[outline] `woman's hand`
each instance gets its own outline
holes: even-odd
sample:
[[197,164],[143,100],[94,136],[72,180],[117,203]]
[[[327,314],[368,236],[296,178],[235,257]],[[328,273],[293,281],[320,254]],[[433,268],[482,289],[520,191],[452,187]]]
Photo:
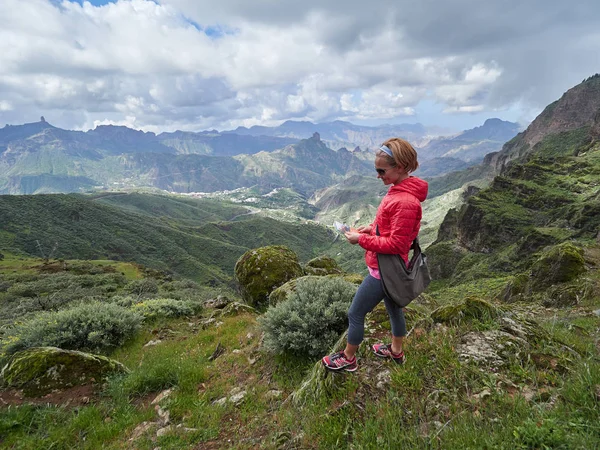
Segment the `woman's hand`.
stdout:
[[352,244],[357,244],[360,236],[360,233],[358,232],[348,231],[350,232],[346,232],[345,235],[348,241]]
[[362,226],[358,227],[356,231],[359,233],[363,233],[370,234],[372,229],[373,228],[369,225],[370,226]]

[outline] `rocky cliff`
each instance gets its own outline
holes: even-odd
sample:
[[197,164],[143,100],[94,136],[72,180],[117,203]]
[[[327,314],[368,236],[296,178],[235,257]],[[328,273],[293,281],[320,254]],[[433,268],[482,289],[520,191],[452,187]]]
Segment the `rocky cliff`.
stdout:
[[493,166],[498,173],[505,165],[511,161],[540,150],[536,146],[540,145],[547,136],[560,134],[584,128],[582,134],[587,135],[591,125],[597,122],[597,116],[600,106],[600,74],[596,74],[564,93],[560,99],[547,106],[544,110],[530,125],[526,130],[504,145],[501,151],[488,157],[485,162]]
[[[437,241],[428,249],[435,277],[448,279],[455,284],[470,279],[516,275],[526,285],[532,285],[533,268],[546,253],[560,255],[558,251],[552,253],[550,249],[568,242],[582,250],[584,257],[595,254],[596,238],[600,229],[600,140],[598,120],[600,116],[600,76],[594,76],[568,91],[561,99],[546,108],[527,130],[505,145],[502,151],[489,157],[487,162],[499,173],[488,187],[471,196],[461,208],[450,212],[442,223]],[[551,277],[543,281],[538,280],[546,289],[562,281]],[[594,267],[595,258],[586,259],[586,267]],[[562,261],[553,261],[554,266],[561,267]]]

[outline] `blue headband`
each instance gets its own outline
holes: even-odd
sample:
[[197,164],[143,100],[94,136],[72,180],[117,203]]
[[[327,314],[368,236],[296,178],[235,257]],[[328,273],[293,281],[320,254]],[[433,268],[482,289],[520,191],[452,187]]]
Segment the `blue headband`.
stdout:
[[391,157],[394,158],[394,156],[392,152],[389,147],[385,146],[387,145],[382,145],[379,149]]

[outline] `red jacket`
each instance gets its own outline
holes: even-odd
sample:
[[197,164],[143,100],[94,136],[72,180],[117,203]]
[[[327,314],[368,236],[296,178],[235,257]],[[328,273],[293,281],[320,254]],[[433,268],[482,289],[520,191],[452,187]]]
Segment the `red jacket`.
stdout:
[[[392,186],[382,200],[378,208],[375,219],[371,226],[370,234],[361,234],[358,241],[359,245],[366,250],[365,259],[367,266],[378,270],[377,253],[390,254],[398,254],[407,262],[411,244],[419,232],[422,215],[421,203],[426,199],[428,190],[427,182],[419,178],[412,176],[397,184]],[[376,236],[376,228],[378,224],[380,236]]]

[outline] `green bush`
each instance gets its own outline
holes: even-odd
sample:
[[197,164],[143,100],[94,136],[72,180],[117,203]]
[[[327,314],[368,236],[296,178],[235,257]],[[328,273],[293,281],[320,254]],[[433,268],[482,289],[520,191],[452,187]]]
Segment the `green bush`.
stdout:
[[159,289],[157,281],[153,279],[149,278],[143,278],[145,279],[131,281],[126,287],[126,290],[130,293],[139,297],[145,296],[149,294],[157,294]]
[[80,305],[70,309],[48,313],[41,313],[32,319],[15,325],[5,333],[0,344],[0,356],[4,357],[17,351],[32,347],[43,346],[53,346],[65,349],[98,352],[104,352],[119,346],[136,333],[140,326],[143,318],[140,314],[114,304],[92,303]]
[[129,295],[123,296],[125,295],[117,295],[110,297],[108,300],[109,303],[112,303],[125,308],[129,308],[134,304],[139,302],[139,299]]
[[314,357],[321,355],[331,347],[347,327],[347,311],[358,286],[339,278],[318,277],[298,280],[296,290],[284,301],[269,309],[259,320],[265,333],[264,344],[265,348],[276,353],[282,353],[287,352]]
[[193,315],[201,309],[201,304],[185,301],[181,301],[168,298],[159,298],[157,299],[150,299],[134,304],[131,309],[137,313],[141,314],[146,319],[150,319],[150,320],[161,317],[176,317]]

